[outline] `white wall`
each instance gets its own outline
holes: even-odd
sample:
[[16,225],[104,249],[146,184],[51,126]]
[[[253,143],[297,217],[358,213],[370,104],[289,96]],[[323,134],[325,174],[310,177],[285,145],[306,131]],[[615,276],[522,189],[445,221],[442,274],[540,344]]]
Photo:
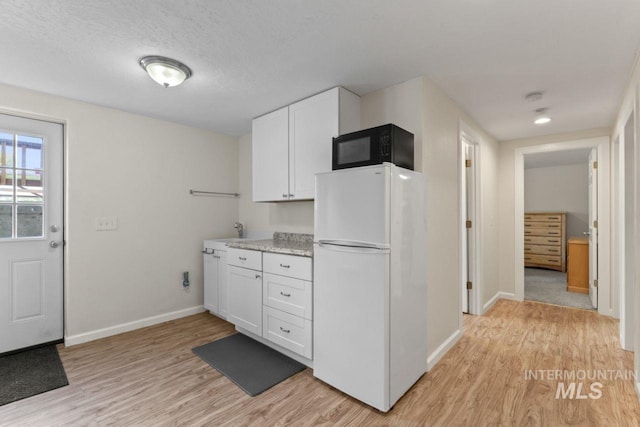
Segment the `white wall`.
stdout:
[[524,207],[526,212],[566,212],[567,232],[567,237],[584,237],[583,232],[588,231],[588,163],[524,169]]
[[500,291],[509,294],[515,294],[515,279],[514,275],[515,255],[515,237],[514,233],[515,227],[515,152],[516,148],[592,138],[610,135],[610,128],[598,128],[584,131],[551,135],[539,137],[499,142],[499,151],[498,172],[499,179],[498,190],[498,224],[500,224],[498,232],[499,286]]
[[[640,63],[637,56],[635,66],[624,94],[621,108],[617,116],[613,131],[612,139],[618,136],[622,136],[624,153],[632,153],[635,158],[631,159],[621,159],[620,163],[624,166],[625,160],[628,166],[630,162],[636,166],[632,174],[624,177],[624,184],[625,190],[629,190],[634,194],[631,218],[635,218],[634,233],[624,231],[626,243],[631,239],[632,247],[635,257],[635,266],[640,265],[640,176],[637,165],[640,165],[640,114],[639,110],[640,86]],[[633,335],[634,357],[634,367],[636,373],[640,373],[640,316],[637,311],[640,306],[640,268],[635,268],[635,277],[632,284],[624,284],[625,288],[630,287],[631,295],[627,295],[631,301],[622,301],[621,315],[627,316],[628,328],[634,329],[621,332]],[[632,112],[634,116],[634,129],[628,129],[632,132],[625,132],[624,128]],[[636,391],[640,399],[640,376],[636,380]],[[633,149],[625,149],[626,144],[631,144]],[[623,298],[626,290],[622,289]],[[630,194],[626,191],[622,193]]]
[[[202,263],[202,239],[234,235],[233,223],[238,217],[238,200],[233,198],[195,197],[188,194],[189,189],[238,192],[238,148],[236,139],[211,132],[0,84],[0,110],[64,121],[66,125],[65,146],[66,177],[65,280],[65,336],[78,342],[93,337],[92,332],[106,328],[105,336],[115,326],[169,313],[197,310],[203,304]],[[98,216],[118,216],[118,231],[96,233],[94,219]],[[184,291],[181,283],[183,270],[191,273],[191,288]]]
[[481,153],[483,192],[482,214],[484,219],[482,233],[484,256],[482,273],[487,301],[497,292],[497,233],[496,229],[497,179],[496,166],[498,150],[497,143],[487,135],[442,91],[426,77],[420,77],[364,96],[361,100],[362,122],[363,128],[392,122],[414,133],[416,145],[416,170],[423,171],[427,183],[426,196],[427,251],[426,258],[428,297],[426,304],[428,323],[427,347],[431,367],[459,337],[461,332],[460,291],[460,257],[459,214],[458,143],[460,119],[471,126],[481,137]]

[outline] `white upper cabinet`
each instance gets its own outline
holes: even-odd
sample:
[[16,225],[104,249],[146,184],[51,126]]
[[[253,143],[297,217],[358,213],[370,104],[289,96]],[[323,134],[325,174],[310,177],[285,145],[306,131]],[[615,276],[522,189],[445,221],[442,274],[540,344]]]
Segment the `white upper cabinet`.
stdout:
[[253,150],[253,201],[309,200],[314,198],[315,173],[331,171],[332,162],[332,137],[360,129],[360,97],[342,88],[337,87],[253,120],[252,146]]
[[289,150],[288,145],[289,135],[288,115],[289,108],[285,107],[255,119],[252,123],[252,162],[253,184],[253,201],[264,201],[289,200]]

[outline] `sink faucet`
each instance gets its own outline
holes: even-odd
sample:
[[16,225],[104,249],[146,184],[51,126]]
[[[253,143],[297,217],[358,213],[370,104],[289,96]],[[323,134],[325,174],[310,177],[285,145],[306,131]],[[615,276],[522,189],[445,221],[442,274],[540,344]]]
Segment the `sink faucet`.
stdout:
[[243,224],[239,222],[235,222],[234,224],[234,228],[236,228],[238,232],[238,236],[239,238],[243,238],[244,237],[244,233]]

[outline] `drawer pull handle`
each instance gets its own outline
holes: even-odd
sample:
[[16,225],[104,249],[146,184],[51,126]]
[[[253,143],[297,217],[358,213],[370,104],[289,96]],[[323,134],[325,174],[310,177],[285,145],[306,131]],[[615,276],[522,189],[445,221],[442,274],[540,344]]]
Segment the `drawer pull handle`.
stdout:
[[220,259],[221,257],[217,255],[213,255],[213,258]]
[[261,276],[258,274],[256,274],[255,277],[257,279],[259,279]]
[[555,220],[559,219],[559,217],[555,216],[552,216],[548,217],[548,219],[552,219]]
[[282,196],[283,198],[287,198],[288,196],[288,195],[283,193]]
[[556,261],[557,260],[549,259],[546,261],[555,263]]
[[525,242],[529,242],[532,240],[529,238],[525,238],[524,240]]
[[526,224],[523,226],[528,227],[532,226],[530,225],[532,224]]
[[280,267],[284,268],[288,268],[286,269],[290,268],[290,265],[285,265],[281,263],[280,262]]
[[549,252],[558,252],[558,250],[556,249],[548,249]]
[[556,228],[560,226],[555,224],[554,224],[550,224],[549,227],[554,228]]
[[239,257],[238,256],[239,260],[244,261],[246,261],[247,258],[245,257]]
[[549,243],[556,243],[560,241],[553,239],[555,240],[548,240]]
[[289,332],[290,334],[290,330],[289,329],[285,329],[281,326],[280,325],[280,330],[283,332],[288,334]]
[[215,252],[213,251],[215,250],[211,249],[210,253],[208,248],[207,248],[201,252],[204,254],[208,254],[206,255],[212,254]]
[[528,257],[523,258],[527,261],[528,261],[532,258]]
[[284,296],[285,297],[290,297],[291,295],[292,294],[283,293],[285,292],[280,291],[280,295]]

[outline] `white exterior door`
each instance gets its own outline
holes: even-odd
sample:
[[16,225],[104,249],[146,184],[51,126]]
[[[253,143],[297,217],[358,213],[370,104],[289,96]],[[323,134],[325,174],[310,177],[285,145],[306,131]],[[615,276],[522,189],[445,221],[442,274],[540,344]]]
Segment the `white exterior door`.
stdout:
[[597,158],[597,149],[593,148],[589,157],[589,176],[588,183],[589,189],[588,194],[589,202],[589,209],[588,213],[589,217],[589,293],[593,307],[598,308],[598,290],[597,286],[598,274],[598,231],[597,224],[598,218],[597,214],[598,210],[598,197]]
[[59,124],[0,114],[0,353],[60,340],[63,335],[63,126]]

